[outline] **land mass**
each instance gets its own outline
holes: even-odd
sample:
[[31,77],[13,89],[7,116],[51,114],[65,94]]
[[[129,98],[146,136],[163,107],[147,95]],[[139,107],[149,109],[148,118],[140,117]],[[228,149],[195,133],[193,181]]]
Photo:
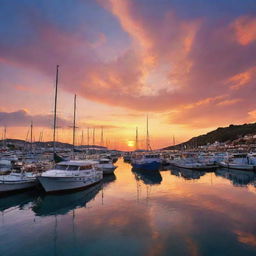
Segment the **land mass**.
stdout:
[[214,142],[227,143],[234,143],[238,142],[243,143],[247,143],[244,139],[245,136],[251,137],[251,142],[255,143],[255,139],[253,135],[255,135],[256,133],[256,123],[249,123],[251,124],[235,125],[232,124],[227,127],[220,127],[206,134],[191,138],[191,139],[183,143],[178,144],[174,146],[169,146],[163,149],[168,150],[177,149],[188,148],[192,148],[206,145],[216,143]]

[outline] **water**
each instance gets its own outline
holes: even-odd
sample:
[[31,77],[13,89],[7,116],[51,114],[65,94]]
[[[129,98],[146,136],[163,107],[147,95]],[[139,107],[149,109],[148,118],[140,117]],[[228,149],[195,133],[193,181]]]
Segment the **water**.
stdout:
[[0,255],[38,256],[65,255],[125,255],[151,256],[156,255],[226,255],[256,255],[256,178],[254,173],[250,172],[217,170],[214,174],[187,170],[167,170],[148,175],[132,172],[130,165],[118,160],[115,175],[105,179],[103,184],[96,185],[88,190],[58,195],[47,195],[33,191],[29,191],[0,198]]

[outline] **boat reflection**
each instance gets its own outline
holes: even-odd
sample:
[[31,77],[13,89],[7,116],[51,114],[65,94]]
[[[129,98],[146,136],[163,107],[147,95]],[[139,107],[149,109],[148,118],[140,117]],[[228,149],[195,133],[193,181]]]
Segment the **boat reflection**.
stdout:
[[30,203],[31,203],[37,198],[38,194],[38,192],[36,191],[31,190],[27,191],[20,191],[17,193],[12,193],[8,195],[4,195],[0,197],[0,210],[1,212],[8,211],[15,207],[15,208],[19,208],[20,210],[24,209],[24,207]]
[[227,169],[219,169],[215,171],[215,175],[223,177],[231,181],[234,186],[246,186],[250,184],[254,184],[256,180],[256,176],[254,172],[250,171],[238,170],[231,169],[233,170]]
[[95,198],[98,193],[112,182],[116,180],[116,176],[114,175],[109,175],[103,178],[102,182],[99,183],[84,190],[59,194],[47,194],[43,193],[38,197],[33,206],[32,209],[35,212],[36,216],[62,215],[64,215],[73,210],[79,208],[86,207],[86,204]]
[[102,188],[103,183],[100,183],[81,191],[72,192],[61,194],[41,194],[37,199],[34,204],[32,208],[36,216],[41,216],[60,215],[64,215],[73,210],[79,208],[85,207],[88,202],[95,198],[95,197]]
[[162,177],[159,171],[158,170],[152,171],[145,171],[137,169],[132,168],[132,172],[134,173],[136,181],[137,180],[142,180],[144,184],[149,185],[154,185],[161,184],[162,180]]
[[170,171],[172,175],[174,175],[178,177],[182,177],[187,180],[199,179],[206,174],[206,172],[197,170],[186,169],[182,168],[173,167]]
[[108,185],[116,180],[116,175],[114,174],[110,174],[103,177],[103,184],[104,188],[108,186]]

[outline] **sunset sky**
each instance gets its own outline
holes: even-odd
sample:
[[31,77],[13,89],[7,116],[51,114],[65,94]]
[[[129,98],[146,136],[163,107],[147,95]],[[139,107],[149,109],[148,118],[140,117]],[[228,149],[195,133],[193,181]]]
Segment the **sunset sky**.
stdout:
[[1,0],[0,15],[1,19],[0,28],[0,127],[7,126],[7,137],[25,139],[32,119],[35,127],[35,140],[37,140],[40,132],[44,130],[44,140],[52,140],[52,120],[54,100],[54,89],[56,65],[60,64],[60,73],[58,103],[58,141],[71,142],[72,133],[73,97],[77,93],[77,113],[78,117],[77,144],[81,143],[81,133],[84,129],[85,145],[87,128],[96,127],[96,142],[100,142],[100,127],[103,126],[105,140],[110,148],[133,149],[132,142],[135,138],[135,128],[138,127],[141,147],[144,146],[147,113],[149,117],[151,144],[154,149],[172,144],[173,134],[178,143],[221,126],[251,122],[256,121],[256,0],[78,0]]

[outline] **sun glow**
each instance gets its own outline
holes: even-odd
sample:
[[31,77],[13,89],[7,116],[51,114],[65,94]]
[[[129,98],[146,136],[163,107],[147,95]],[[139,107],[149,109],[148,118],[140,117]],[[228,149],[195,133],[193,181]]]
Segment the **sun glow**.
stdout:
[[128,141],[127,144],[128,147],[134,147],[134,141]]

